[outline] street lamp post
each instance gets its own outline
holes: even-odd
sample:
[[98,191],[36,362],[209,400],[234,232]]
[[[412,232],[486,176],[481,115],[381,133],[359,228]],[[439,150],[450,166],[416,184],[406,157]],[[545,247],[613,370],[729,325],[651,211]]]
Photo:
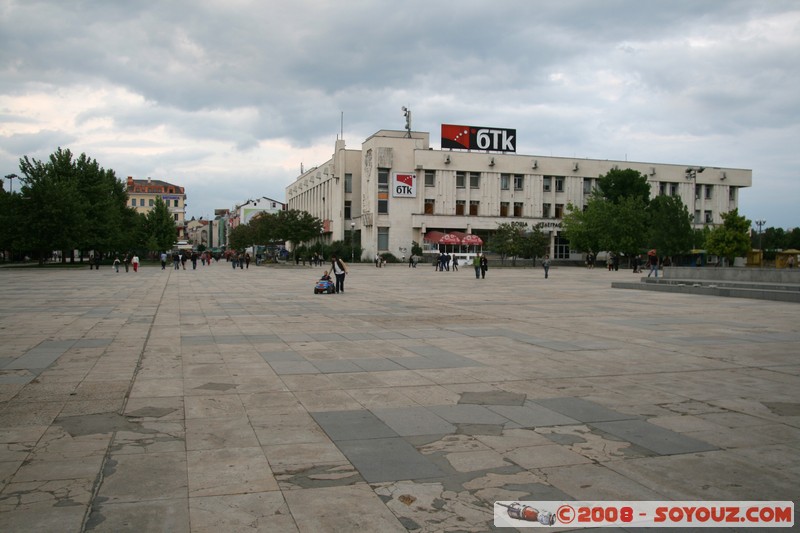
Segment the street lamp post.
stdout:
[[766,220],[762,219],[760,219],[755,221],[755,223],[758,227],[759,239],[759,250],[762,250],[762,227],[766,224]]
[[19,176],[13,173],[10,174],[6,175],[5,174],[5,178],[9,180],[10,186],[10,192],[13,193],[13,181],[11,181],[15,178],[19,179]]
[[354,231],[355,223],[351,221],[350,227],[351,225],[351,232],[350,236],[351,244],[351,263],[354,263]]
[[697,214],[696,204],[697,200],[697,183],[696,179],[698,173],[704,172],[705,168],[703,167],[690,167],[685,170],[685,179],[692,181],[694,190],[691,191],[691,196],[693,200],[692,205],[693,211],[691,215],[693,221],[692,228],[694,229],[695,225],[699,222]]

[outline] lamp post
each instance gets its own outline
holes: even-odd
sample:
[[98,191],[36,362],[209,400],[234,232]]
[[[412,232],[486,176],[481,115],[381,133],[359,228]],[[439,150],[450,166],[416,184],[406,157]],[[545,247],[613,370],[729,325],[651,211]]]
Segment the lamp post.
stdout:
[[350,236],[351,242],[351,263],[354,263],[354,232],[355,222],[351,222],[350,226],[351,228],[351,232]]
[[759,238],[759,250],[762,250],[762,227],[766,224],[766,220],[762,219],[760,219],[755,221],[755,225],[756,224],[758,228]]
[[13,181],[11,181],[15,178],[19,179],[19,176],[14,173],[10,173],[12,174],[5,175],[5,178],[9,180],[10,184],[10,192],[13,193]]
[[699,222],[699,217],[696,216],[697,188],[697,184],[696,179],[698,173],[702,173],[705,169],[704,167],[690,167],[685,170],[685,179],[692,181],[695,189],[691,191],[693,200],[692,205],[693,208],[692,217],[693,222],[692,227]]

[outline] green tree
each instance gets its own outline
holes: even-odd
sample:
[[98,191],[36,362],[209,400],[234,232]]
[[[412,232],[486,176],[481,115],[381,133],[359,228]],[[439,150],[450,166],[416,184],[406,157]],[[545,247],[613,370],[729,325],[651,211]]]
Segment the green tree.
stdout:
[[600,219],[601,212],[606,202],[602,197],[593,194],[589,197],[585,210],[577,209],[571,202],[567,206],[562,221],[562,233],[569,240],[571,248],[586,252],[596,252],[602,249],[600,245],[602,238]]
[[732,265],[735,257],[745,256],[750,249],[750,245],[749,232],[752,222],[745,217],[738,214],[738,209],[726,213],[722,213],[723,224],[712,229],[707,239],[706,245],[709,253],[719,256],[726,259],[728,265]]
[[420,258],[421,258],[423,254],[423,250],[419,243],[416,241],[412,241],[411,254]]
[[527,223],[516,221],[508,223],[499,223],[497,229],[488,244],[489,249],[500,255],[502,264],[507,257],[511,257],[513,266],[516,264],[516,258],[522,251],[522,236],[527,227]]
[[635,196],[621,197],[617,203],[605,202],[601,204],[598,215],[601,237],[599,249],[623,253],[630,257],[636,254],[646,245],[647,235],[647,224],[646,203],[641,197]]
[[323,226],[321,220],[304,211],[294,210],[276,212],[276,236],[282,240],[291,242],[296,253],[299,245],[303,243],[319,237]]
[[88,224],[87,218],[88,204],[79,192],[77,170],[72,160],[71,151],[59,149],[45,162],[26,157],[20,160],[20,169],[23,175],[20,179],[22,183],[21,191],[22,207],[19,228],[19,240],[22,248],[34,252],[41,265],[54,249],[69,250],[76,248],[85,238]]
[[175,245],[177,238],[177,231],[174,220],[167,206],[161,198],[156,198],[153,208],[146,214],[145,219],[146,246],[149,251],[162,250],[169,250]]
[[800,228],[795,227],[788,233],[786,238],[785,245],[785,249],[800,249]]
[[520,256],[524,258],[530,258],[535,266],[535,257],[542,257],[545,253],[549,241],[549,237],[543,233],[539,227],[535,226],[522,235],[520,246]]
[[253,227],[249,224],[241,224],[231,229],[229,235],[229,249],[234,250],[242,250],[254,244],[254,234]]
[[660,256],[673,256],[688,252],[692,247],[693,231],[691,225],[691,217],[688,210],[679,197],[662,195],[654,197],[647,209],[649,231],[648,236],[648,247],[657,249]]
[[640,199],[645,203],[649,202],[651,189],[646,177],[636,170],[630,169],[612,169],[605,175],[599,177],[597,190],[599,195],[603,198],[613,203],[619,203],[623,197],[632,197]]

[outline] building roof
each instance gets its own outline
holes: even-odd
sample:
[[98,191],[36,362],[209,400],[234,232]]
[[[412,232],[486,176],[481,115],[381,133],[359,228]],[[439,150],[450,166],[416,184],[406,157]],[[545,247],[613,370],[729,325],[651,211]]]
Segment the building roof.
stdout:
[[127,180],[127,191],[130,193],[159,193],[184,194],[184,188],[161,180],[154,180],[150,178],[144,179],[135,179],[129,176]]

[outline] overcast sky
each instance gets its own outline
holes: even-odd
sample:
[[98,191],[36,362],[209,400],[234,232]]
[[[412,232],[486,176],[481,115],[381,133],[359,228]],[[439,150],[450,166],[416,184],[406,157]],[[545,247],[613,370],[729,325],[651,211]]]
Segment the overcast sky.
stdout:
[[796,0],[589,0],[447,1],[311,0],[0,0],[0,174],[17,173],[22,155],[44,160],[59,147],[86,154],[120,177],[161,179],[187,188],[188,216],[203,217],[260,195],[284,201],[284,188],[298,176],[302,162],[307,169],[330,158],[344,113],[344,140],[351,149],[380,129],[404,129],[403,105],[412,108],[414,130],[430,132],[432,145],[438,149],[442,122],[517,128],[517,153],[753,169],[753,186],[740,193],[740,211],[751,219],[766,218],[767,226],[800,227],[800,3]]

